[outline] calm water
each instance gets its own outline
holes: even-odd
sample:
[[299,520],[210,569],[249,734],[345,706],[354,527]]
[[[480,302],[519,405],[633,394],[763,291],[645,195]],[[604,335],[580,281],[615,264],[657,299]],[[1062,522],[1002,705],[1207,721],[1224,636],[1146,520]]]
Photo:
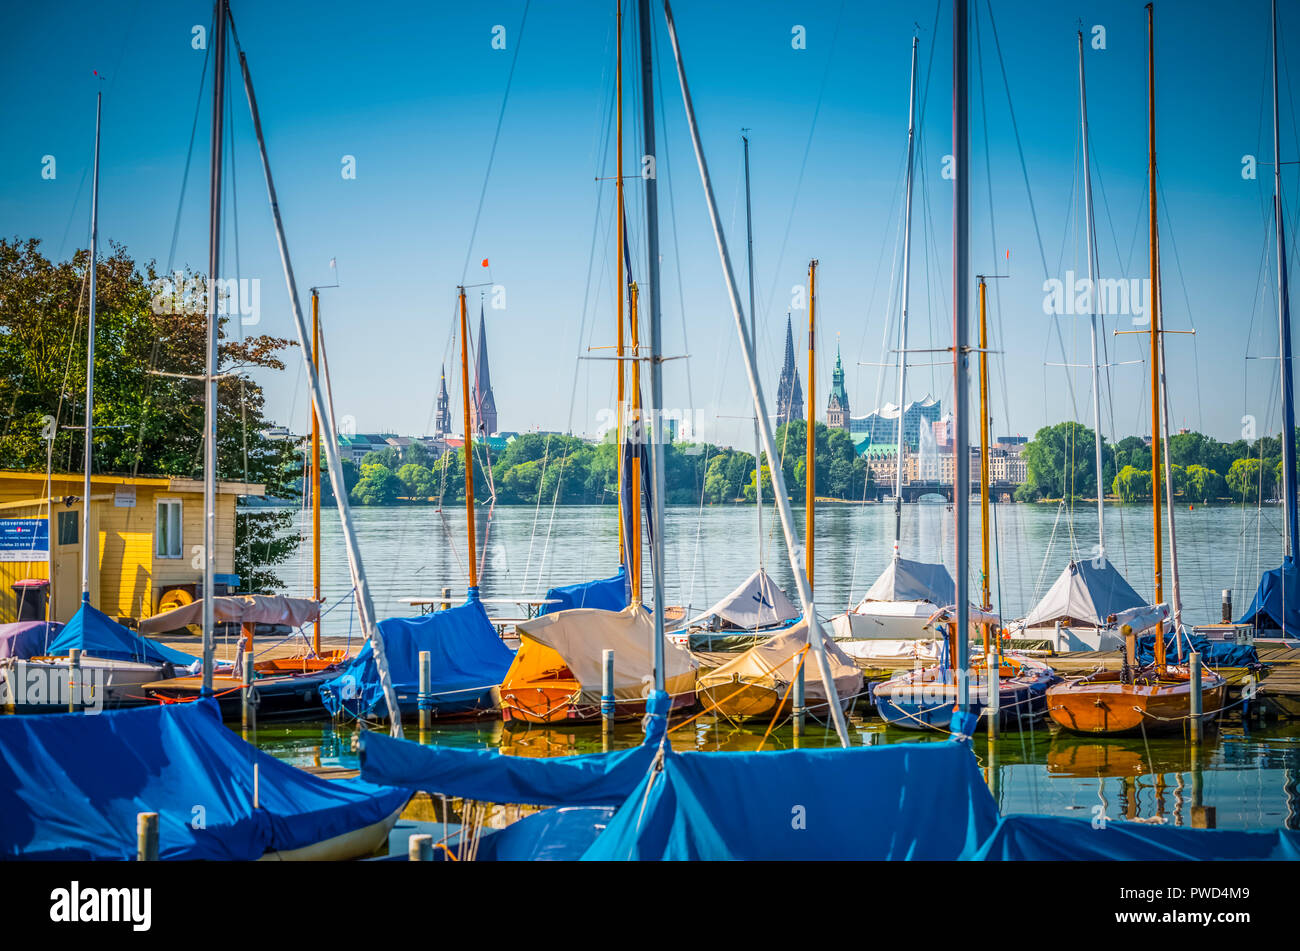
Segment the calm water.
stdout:
[[[1220,829],[1300,828],[1300,723],[1250,729],[1227,721],[1194,753],[1182,739],[1095,739],[1053,735],[1044,726],[1031,733],[1003,735],[993,750],[978,736],[973,748],[1003,810],[1082,817],[1152,818],[1187,826],[1193,804],[1215,805]],[[541,595],[548,586],[610,575],[617,567],[617,525],[613,507],[503,507],[480,515],[478,530],[484,557],[480,581],[484,597]],[[464,509],[374,508],[355,511],[362,553],[380,617],[412,613],[398,598],[437,596],[444,585],[463,597],[465,582]],[[1191,622],[1217,620],[1221,588],[1233,587],[1238,610],[1251,598],[1260,570],[1276,565],[1280,551],[1279,511],[1216,507],[1177,512],[1179,564],[1185,613]],[[1071,554],[1090,556],[1096,541],[1096,509],[1079,505],[1071,515],[1057,506],[997,505],[993,565],[994,600],[1008,619],[1023,615],[1053,581]],[[667,582],[669,601],[703,608],[738,584],[756,566],[756,520],[753,506],[673,507],[667,512]],[[818,509],[816,589],[820,613],[828,615],[859,599],[889,560],[893,515],[889,505],[828,505]],[[442,725],[422,738],[409,726],[407,735],[429,743],[500,750],[511,755],[549,756],[601,750],[604,743],[598,726],[506,731],[500,721]],[[293,763],[355,766],[352,726],[314,722],[264,724],[256,738],[261,747]],[[1150,507],[1112,505],[1106,512],[1107,553],[1140,593],[1151,594]],[[904,555],[952,565],[952,514],[946,505],[904,506]],[[356,633],[340,530],[327,511],[322,549],[325,595],[337,607],[327,621],[328,634]],[[751,750],[757,748],[765,727],[739,729],[703,716],[671,737],[678,750]],[[790,593],[794,587],[773,509],[764,513],[766,567]],[[851,730],[860,744],[938,739],[885,728],[878,720],[854,716]],[[281,572],[291,589],[306,591],[310,581],[309,549]],[[834,745],[834,733],[813,722],[798,743],[806,747]],[[610,747],[623,749],[641,740],[637,724],[620,725]],[[790,748],[797,742],[789,724],[774,731],[765,748]],[[978,508],[972,508],[972,544],[978,553]]]
[[[509,507],[479,512],[480,586],[484,597],[541,596],[548,587],[608,576],[617,570],[617,520],[614,506]],[[363,561],[380,618],[410,613],[401,597],[436,597],[448,585],[460,600],[467,584],[464,508],[399,507],[354,509]],[[1232,588],[1238,611],[1249,602],[1261,572],[1280,563],[1280,508],[1183,507],[1177,514],[1179,573],[1186,620],[1196,623],[1218,620],[1221,589]],[[1002,504],[993,507],[991,574],[994,606],[1008,619],[1024,616],[1057,577],[1071,555],[1091,558],[1096,544],[1096,508],[1083,503],[1071,511],[1051,505]],[[665,518],[667,600],[702,610],[740,583],[758,564],[755,506],[669,507]],[[856,602],[889,562],[893,533],[892,506],[825,504],[817,509],[815,593],[819,612],[826,617]],[[1114,505],[1106,511],[1106,553],[1141,595],[1152,596],[1151,507]],[[903,556],[944,563],[954,572],[952,512],[944,504],[912,504],[903,506]],[[351,588],[338,520],[329,509],[322,516],[323,590],[329,606],[347,598]],[[795,586],[774,509],[764,511],[764,564],[792,597]],[[301,520],[304,542],[296,559],[279,571],[293,594],[310,591],[310,530],[307,518]],[[977,590],[979,562],[979,512],[971,506],[972,592]],[[329,632],[346,633],[349,604],[337,604]],[[1166,526],[1166,600],[1171,596]],[[802,536],[803,509],[794,510]]]

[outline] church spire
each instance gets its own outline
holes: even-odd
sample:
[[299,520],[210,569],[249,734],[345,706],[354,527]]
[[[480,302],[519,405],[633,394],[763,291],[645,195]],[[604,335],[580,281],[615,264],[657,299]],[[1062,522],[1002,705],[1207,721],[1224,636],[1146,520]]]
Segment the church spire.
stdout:
[[836,361],[832,377],[832,386],[828,402],[827,413],[827,427],[849,430],[849,415],[850,411],[849,402],[844,382],[845,378],[838,339]]
[[787,330],[783,365],[777,389],[777,425],[794,420],[802,420],[804,416],[803,394],[797,367],[795,363],[791,316],[787,312]]
[[451,418],[449,406],[449,398],[446,385],[445,364],[440,368],[440,388],[436,403],[435,428],[434,436],[438,438],[444,438],[451,432]]
[[490,380],[483,303],[481,299],[480,306],[480,319],[472,401],[472,417],[475,435],[485,436],[498,432],[497,412]]

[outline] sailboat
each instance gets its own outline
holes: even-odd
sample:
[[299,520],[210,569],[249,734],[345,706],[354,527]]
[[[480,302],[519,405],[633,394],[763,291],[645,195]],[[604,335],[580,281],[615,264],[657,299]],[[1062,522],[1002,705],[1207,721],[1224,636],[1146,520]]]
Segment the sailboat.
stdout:
[[[1045,694],[1049,686],[1059,679],[1050,667],[1038,660],[1002,652],[999,617],[991,612],[989,528],[989,468],[988,349],[986,315],[986,280],[982,274],[979,280],[980,425],[981,583],[981,606],[970,610],[970,620],[982,630],[983,662],[970,674],[974,700],[969,708],[987,728],[996,710],[997,721],[991,729],[1030,726],[1046,712]],[[927,622],[946,630],[940,663],[901,674],[874,689],[875,708],[887,723],[908,730],[949,730],[956,709],[957,675],[948,661],[958,659],[954,619],[958,608],[954,605],[937,612]]]
[[[1113,734],[1137,731],[1158,732],[1181,730],[1192,714],[1192,688],[1191,669],[1167,664],[1164,624],[1169,611],[1163,603],[1160,439],[1162,415],[1160,393],[1161,382],[1159,262],[1154,106],[1154,31],[1152,3],[1146,4],[1148,35],[1148,130],[1149,258],[1151,286],[1150,370],[1151,386],[1154,582],[1154,617],[1143,626],[1133,621],[1122,626],[1126,641],[1124,663],[1119,670],[1104,670],[1051,687],[1047,693],[1049,714],[1057,724],[1071,732]],[[1217,717],[1227,689],[1224,678],[1206,667],[1201,674],[1202,709]],[[1134,640],[1142,626],[1155,628],[1153,664],[1138,667]]]
[[[699,677],[699,690],[704,706],[730,720],[778,717],[791,711],[793,702],[793,683],[800,674],[809,648],[810,626],[807,617],[786,630],[773,634],[728,663]],[[809,262],[809,392],[805,465],[805,576],[813,587],[815,556],[816,417],[815,406],[816,273],[818,261]],[[832,693],[816,682],[805,688],[806,709],[823,716],[832,700],[843,706],[862,691],[863,675],[851,658],[832,640],[825,647],[825,659],[836,690]]]
[[1283,425],[1282,442],[1282,491],[1285,508],[1283,527],[1283,560],[1280,566],[1265,573],[1249,606],[1237,623],[1254,625],[1256,640],[1278,638],[1285,642],[1300,636],[1300,565],[1296,564],[1300,547],[1300,517],[1297,513],[1297,477],[1296,438],[1288,275],[1284,212],[1281,190],[1281,165],[1279,140],[1277,16],[1275,0],[1272,6],[1272,90],[1274,157],[1274,198],[1275,238]]
[[[1089,300],[1094,445],[1097,492],[1097,548],[1088,559],[1071,559],[1048,591],[1024,619],[1009,630],[1011,646],[1027,649],[1047,649],[1052,652],[1111,650],[1122,648],[1109,619],[1121,612],[1145,605],[1145,601],[1107,558],[1104,533],[1105,497],[1103,444],[1100,403],[1101,382],[1098,358],[1098,294],[1091,294]],[[1098,259],[1094,225],[1083,38],[1081,30],[1077,35],[1085,225],[1089,287],[1095,288]]]
[[[710,651],[744,649],[766,640],[774,631],[788,627],[799,618],[798,610],[777,583],[765,570],[764,554],[762,450],[758,426],[755,420],[755,474],[757,533],[757,568],[744,582],[717,602],[687,622],[685,626],[689,632],[687,643],[691,650]],[[751,190],[750,186],[749,137],[742,134],[745,177],[748,292],[751,336],[757,341]]]
[[[945,566],[902,558],[901,552],[902,491],[905,447],[906,382],[910,278],[912,204],[916,126],[915,120],[918,38],[912,40],[909,97],[908,141],[903,238],[902,286],[898,357],[897,434],[896,473],[894,495],[894,535],[891,561],[857,606],[831,619],[833,635],[843,650],[855,658],[886,658],[934,656],[933,636],[927,634],[927,621],[937,609],[955,601],[955,583]],[[955,498],[966,498],[965,492]]]
[[[553,612],[516,624],[521,646],[499,686],[499,701],[505,723],[543,724],[598,719],[601,714],[604,650],[614,650],[613,714],[617,718],[639,717],[647,713],[650,697],[645,687],[653,681],[655,694],[666,695],[666,710],[694,706],[697,662],[682,645],[665,637],[662,518],[663,498],[662,416],[657,181],[652,177],[645,178],[645,195],[650,338],[651,400],[648,430],[642,414],[640,384],[640,304],[638,284],[631,277],[624,246],[625,223],[622,168],[622,3],[616,13],[617,164],[618,348],[620,411],[620,544],[630,588],[630,603],[619,611],[596,607],[576,607]],[[638,16],[642,75],[642,137],[646,154],[653,154],[655,142],[651,45],[647,9]],[[641,505],[643,479],[650,506],[646,522],[652,559],[653,613],[643,604],[641,569],[642,537]],[[631,417],[623,427],[623,280],[626,275],[629,305]],[[649,473],[644,469],[642,448],[648,437],[651,444]]]

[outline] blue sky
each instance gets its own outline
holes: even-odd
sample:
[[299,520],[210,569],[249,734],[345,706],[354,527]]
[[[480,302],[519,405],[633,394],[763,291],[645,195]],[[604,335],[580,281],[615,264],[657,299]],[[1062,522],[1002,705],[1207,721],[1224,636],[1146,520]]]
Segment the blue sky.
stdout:
[[[612,197],[613,151],[607,122],[613,93],[613,2],[533,2],[521,31],[524,0],[470,4],[232,2],[232,10],[253,74],[299,287],[332,281],[327,262],[336,257],[343,286],[323,293],[337,410],[364,431],[427,432],[442,363],[459,365],[452,337],[456,284],[489,280],[506,288],[506,308],[486,311],[492,374],[501,428],[596,430],[613,399],[613,364],[577,357],[614,340]],[[744,4],[683,1],[674,9],[703,139],[743,292],[745,277],[739,129],[751,128],[760,368],[769,399],[774,397],[790,293],[819,258],[817,410],[823,413],[838,339],[855,415],[894,395],[893,373],[868,364],[892,360],[911,37],[919,29],[921,121],[913,243],[911,347],[951,345],[951,182],[940,177],[942,155],[951,152],[951,9],[949,4],[826,0]],[[1092,422],[1088,373],[1047,364],[1087,362],[1087,319],[1060,318],[1062,349],[1042,308],[1044,279],[1086,270],[1081,216],[1076,28],[1106,27],[1106,49],[1085,51],[1102,277],[1146,278],[1145,13],[1139,1],[1052,4],[996,0],[978,3],[972,55],[972,272],[1009,273],[990,294],[995,431],[1026,434],[1065,417]],[[1243,181],[1242,155],[1270,161],[1268,3],[1252,0],[1232,7],[1192,2],[1156,4],[1157,126],[1166,325],[1198,332],[1167,339],[1174,424],[1236,439],[1248,414],[1263,433],[1279,427],[1276,360],[1277,341],[1268,213],[1271,167]],[[138,259],[167,260],[205,53],[191,49],[191,26],[210,22],[207,2],[124,1],[7,8],[0,60],[0,234],[42,238],[47,254],[64,257],[87,242],[96,68],[105,74],[100,236],[124,243]],[[664,352],[691,357],[665,365],[666,406],[692,414],[712,442],[750,444],[748,391],[661,15],[655,3]],[[235,74],[233,176],[227,175],[225,274],[262,281],[259,332],[293,336],[251,125]],[[209,100],[205,90],[175,264],[205,268]],[[1104,393],[1104,431],[1148,432],[1145,366],[1115,365]],[[1283,3],[1282,160],[1300,159],[1294,113],[1300,50],[1286,48],[1300,12]],[[264,377],[271,416],[301,430],[307,402],[297,361],[286,374]],[[640,153],[634,16],[626,18],[627,171]],[[907,393],[951,399],[951,373],[944,367],[916,366]],[[635,275],[644,282],[646,267],[640,180],[628,188]],[[1144,338],[1110,336],[1130,319],[1109,318],[1104,341],[1115,363],[1143,358]],[[476,232],[475,216],[512,62],[516,70]],[[1035,229],[1001,72],[1003,63],[1036,214]],[[1298,203],[1296,164],[1282,175],[1292,227]],[[56,156],[57,178],[41,178],[43,156]],[[491,48],[495,25],[505,26],[506,50]],[[805,27],[806,49],[792,49],[793,27]],[[343,156],[355,157],[356,178],[342,177]]]

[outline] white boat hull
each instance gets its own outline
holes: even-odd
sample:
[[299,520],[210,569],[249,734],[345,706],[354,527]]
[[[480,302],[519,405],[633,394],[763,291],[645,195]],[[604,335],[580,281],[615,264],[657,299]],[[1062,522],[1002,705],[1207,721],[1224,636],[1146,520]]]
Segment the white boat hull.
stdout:
[[141,703],[148,700],[140,687],[174,674],[174,669],[161,665],[87,657],[82,657],[79,668],[71,679],[74,686],[70,689],[70,664],[65,658],[8,659],[0,663],[0,709],[10,713],[28,713],[67,709],[70,698],[77,709],[94,710]]

